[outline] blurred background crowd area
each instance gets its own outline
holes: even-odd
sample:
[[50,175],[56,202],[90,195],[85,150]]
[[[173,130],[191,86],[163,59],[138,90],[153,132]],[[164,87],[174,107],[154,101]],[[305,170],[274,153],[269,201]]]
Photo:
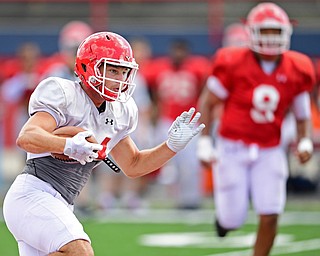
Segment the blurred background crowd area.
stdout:
[[[210,59],[218,48],[229,45],[240,45],[246,38],[242,32],[241,22],[246,16],[249,10],[260,1],[236,0],[63,0],[12,0],[8,1],[0,0],[0,100],[0,191],[2,197],[17,174],[22,170],[26,155],[16,147],[15,140],[20,129],[28,117],[27,106],[30,95],[39,82],[46,77],[53,75],[73,79],[73,67],[76,48],[85,37],[94,32],[103,31],[112,31],[122,35],[131,42],[140,68],[135,96],[140,112],[138,129],[133,136],[141,149],[155,145],[165,137],[168,126],[181,111],[195,105],[209,70]],[[203,199],[212,197],[213,186],[212,175],[213,170],[203,170],[195,156],[195,145],[189,145],[187,149],[166,166],[153,174],[133,181],[128,179],[123,175],[116,175],[102,167],[97,168],[89,184],[81,194],[78,203],[79,209],[86,211],[92,209],[109,209],[120,207],[131,209],[146,208],[150,206],[150,195],[163,196],[163,200],[169,202],[169,206],[185,209],[197,209],[203,206]],[[319,78],[320,73],[320,0],[289,0],[275,2],[285,9],[295,25],[290,48],[311,56]],[[312,115],[313,137],[316,152],[311,162],[304,166],[299,165],[294,158],[294,125],[289,116],[284,127],[285,140],[291,172],[288,182],[288,191],[295,193],[318,193],[320,152],[320,126],[318,84],[312,93]],[[157,185],[161,186],[165,191],[160,194]]]

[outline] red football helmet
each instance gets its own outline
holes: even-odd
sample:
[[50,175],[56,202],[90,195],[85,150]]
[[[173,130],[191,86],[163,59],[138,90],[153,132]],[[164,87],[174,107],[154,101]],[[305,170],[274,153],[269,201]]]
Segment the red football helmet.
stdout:
[[[250,38],[250,48],[254,51],[261,54],[270,55],[276,55],[280,54],[289,49],[290,45],[290,41],[292,33],[292,26],[289,20],[288,16],[284,10],[277,5],[273,3],[260,3],[250,11],[247,18],[247,27],[249,32]],[[279,29],[280,33],[278,34],[265,34],[261,33],[261,29]]]
[[243,47],[248,45],[249,37],[248,32],[244,24],[240,23],[232,23],[225,28],[222,41],[222,46],[225,47]]
[[75,53],[75,52],[82,41],[86,38],[93,33],[93,29],[86,23],[81,21],[72,21],[64,25],[64,26],[61,30],[59,36],[59,47],[61,52],[67,52],[71,51],[73,53],[74,51],[73,57]]
[[[131,96],[135,88],[134,78],[138,69],[138,65],[135,61],[131,47],[127,40],[115,33],[109,32],[99,32],[87,37],[81,44],[78,49],[76,59],[75,72],[83,84],[91,88],[100,94],[106,101],[113,101],[126,102]],[[99,71],[99,67],[104,64],[104,70],[106,70],[106,66],[109,65],[125,67],[131,69],[125,81],[115,80],[107,77]],[[116,91],[107,88],[106,81],[110,81],[119,83],[119,89]]]

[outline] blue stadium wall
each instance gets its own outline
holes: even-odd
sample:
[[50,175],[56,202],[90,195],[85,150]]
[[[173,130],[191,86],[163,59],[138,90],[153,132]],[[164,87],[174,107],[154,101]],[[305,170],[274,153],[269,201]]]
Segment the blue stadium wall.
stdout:
[[[139,36],[143,36],[147,38],[151,44],[155,56],[167,54],[170,43],[173,39],[184,39],[190,42],[193,53],[209,56],[220,46],[220,40],[210,38],[207,33],[187,34],[180,33],[179,35],[174,34],[156,33],[149,33],[138,34],[140,33],[131,34],[125,31],[121,32],[117,32],[125,36],[128,39]],[[37,43],[40,47],[44,55],[50,55],[58,50],[58,33],[34,33],[30,32],[26,33],[8,33],[0,31],[0,56],[12,56],[20,45],[24,42],[32,41]],[[320,56],[320,32],[300,32],[298,31],[293,34],[292,38],[291,49],[299,51],[311,56]]]

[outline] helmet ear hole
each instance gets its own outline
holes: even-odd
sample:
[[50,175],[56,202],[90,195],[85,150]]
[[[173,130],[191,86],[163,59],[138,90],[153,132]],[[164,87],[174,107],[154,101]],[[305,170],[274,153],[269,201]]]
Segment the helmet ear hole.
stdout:
[[86,68],[87,69],[85,64],[81,63],[81,66],[84,72],[86,72]]

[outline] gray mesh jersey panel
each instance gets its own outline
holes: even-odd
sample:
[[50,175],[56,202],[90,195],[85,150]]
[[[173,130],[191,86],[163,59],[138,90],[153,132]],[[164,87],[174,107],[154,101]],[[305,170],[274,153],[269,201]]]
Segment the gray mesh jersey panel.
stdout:
[[74,204],[74,200],[79,194],[82,189],[88,180],[91,173],[97,162],[87,163],[86,165],[82,165],[78,162],[74,163],[67,163],[57,160],[50,156],[27,160],[23,173],[28,173],[33,175],[46,182],[50,183],[63,197],[69,204]]

